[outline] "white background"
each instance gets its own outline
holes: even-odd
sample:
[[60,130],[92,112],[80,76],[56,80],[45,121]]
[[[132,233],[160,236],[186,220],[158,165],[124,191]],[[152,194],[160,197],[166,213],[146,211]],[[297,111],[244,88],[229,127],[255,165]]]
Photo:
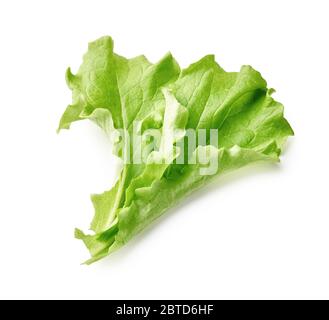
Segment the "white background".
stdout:
[[[0,5],[0,262],[0,298],[76,298],[139,299],[160,298],[211,299],[329,298],[329,245],[328,164],[329,90],[328,1],[176,1],[35,1],[2,1]],[[76,72],[88,42],[106,34],[114,38],[116,52],[129,57],[144,53],[153,62],[170,50],[183,67],[209,53],[214,53],[222,67],[230,71],[238,71],[242,64],[249,64],[261,72],[270,86],[278,90],[274,97],[285,104],[285,114],[297,134],[289,141],[280,165],[251,168],[230,175],[207,187],[160,219],[149,229],[116,254],[89,267],[79,265],[88,255],[83,245],[72,237],[75,226],[86,230],[94,212],[88,195],[111,188],[117,166],[110,153],[107,140],[96,126],[87,122],[73,125],[71,130],[55,135],[58,121],[71,97],[64,80],[65,69],[70,65]]]

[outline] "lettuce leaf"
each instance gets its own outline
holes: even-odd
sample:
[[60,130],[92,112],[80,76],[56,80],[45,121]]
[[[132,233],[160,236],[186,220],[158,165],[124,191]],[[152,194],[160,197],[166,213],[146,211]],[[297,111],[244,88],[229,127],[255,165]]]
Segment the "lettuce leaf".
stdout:
[[[73,122],[85,119],[93,121],[103,129],[106,134],[112,135],[121,129],[125,130],[120,141],[112,139],[114,153],[123,160],[123,168],[119,178],[111,190],[91,197],[96,212],[90,227],[94,234],[85,234],[77,229],[75,233],[76,238],[83,240],[92,257],[85,263],[90,264],[106,256],[121,247],[169,208],[185,198],[189,194],[222,174],[259,161],[278,162],[282,147],[287,137],[293,135],[293,130],[283,116],[283,105],[271,98],[274,90],[267,88],[267,83],[258,72],[249,66],[243,66],[239,72],[226,72],[216,62],[214,56],[208,55],[188,67],[182,70],[169,52],[159,62],[152,64],[143,56],[127,59],[113,52],[113,40],[109,37],[103,37],[89,44],[88,51],[76,76],[68,68],[66,75],[68,86],[72,90],[73,102],[68,106],[61,119],[58,130],[68,129]],[[150,142],[146,139],[140,141],[145,161],[137,162],[132,161],[139,151],[130,137],[137,133],[141,135],[153,129],[160,130],[161,134],[158,143],[149,148]],[[190,143],[189,132],[205,132],[205,140],[197,136],[194,144]],[[216,164],[211,173],[207,173],[209,163]],[[211,135],[213,131],[217,132],[214,140]],[[202,155],[207,155],[207,162],[202,159]]]

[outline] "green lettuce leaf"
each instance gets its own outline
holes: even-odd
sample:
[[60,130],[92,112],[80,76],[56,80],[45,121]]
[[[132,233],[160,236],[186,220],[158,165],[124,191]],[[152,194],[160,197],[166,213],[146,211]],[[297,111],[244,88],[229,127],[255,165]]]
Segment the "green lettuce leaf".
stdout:
[[[68,129],[73,122],[85,119],[93,121],[103,129],[105,133],[112,136],[124,129],[120,139],[112,138],[114,154],[123,160],[123,168],[119,178],[111,190],[92,196],[95,213],[91,226],[92,234],[85,234],[77,229],[74,236],[83,241],[90,252],[91,257],[86,263],[92,263],[106,256],[121,247],[169,208],[185,198],[189,194],[215,178],[225,173],[259,161],[275,162],[279,160],[282,147],[287,137],[293,135],[293,130],[283,116],[283,106],[272,98],[273,89],[268,89],[266,81],[251,66],[243,66],[239,72],[226,72],[216,62],[214,56],[208,55],[182,71],[170,53],[166,54],[159,62],[152,64],[144,56],[128,59],[113,53],[113,40],[109,37],[103,37],[90,44],[81,66],[75,76],[68,68],[66,75],[68,86],[72,90],[73,102],[68,106],[61,119],[58,130]],[[140,139],[143,162],[133,161],[140,151],[135,148],[133,136],[137,133],[142,136],[150,130],[160,130],[160,137],[155,145],[146,139]],[[190,132],[205,132],[204,139],[197,135],[194,144],[190,141]],[[215,139],[212,134],[216,130]]]

